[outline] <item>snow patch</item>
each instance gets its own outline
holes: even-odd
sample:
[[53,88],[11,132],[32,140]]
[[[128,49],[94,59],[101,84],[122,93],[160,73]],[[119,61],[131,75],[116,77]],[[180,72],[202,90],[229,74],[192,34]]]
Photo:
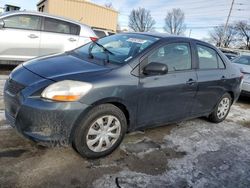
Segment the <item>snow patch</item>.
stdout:
[[173,129],[169,135],[165,136],[164,141],[161,145],[162,148],[172,148],[180,152],[185,152],[186,154],[181,158],[177,158],[166,161],[168,165],[169,169],[162,174],[155,176],[131,171],[126,169],[116,174],[106,175],[93,183],[94,187],[112,188],[117,186],[117,182],[121,188],[122,187],[189,187],[241,187],[241,185],[250,186],[250,179],[248,173],[250,170],[250,129],[244,127],[237,123],[225,121],[225,122],[218,124],[213,124],[203,120],[197,119],[196,120],[188,121]]

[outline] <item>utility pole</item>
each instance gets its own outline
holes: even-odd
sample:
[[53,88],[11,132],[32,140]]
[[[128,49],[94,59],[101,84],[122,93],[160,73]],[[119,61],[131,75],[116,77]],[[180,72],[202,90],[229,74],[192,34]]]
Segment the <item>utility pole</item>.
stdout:
[[189,34],[189,38],[190,38],[192,31],[192,29],[190,29]]
[[227,30],[228,26],[228,24],[231,14],[234,4],[235,0],[232,0],[231,6],[229,12],[226,22],[225,27],[224,25],[223,34],[220,42],[220,46],[221,48],[222,44],[224,41],[225,34]]

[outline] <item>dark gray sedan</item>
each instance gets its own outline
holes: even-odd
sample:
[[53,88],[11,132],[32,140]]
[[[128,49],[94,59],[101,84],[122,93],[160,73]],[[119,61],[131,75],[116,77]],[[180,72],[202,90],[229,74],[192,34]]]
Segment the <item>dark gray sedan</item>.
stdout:
[[61,54],[32,60],[17,67],[11,74],[6,83],[4,92],[6,117],[13,127],[26,137],[44,144],[72,145],[83,157],[94,158],[100,157],[110,154],[121,142],[126,132],[158,126],[193,118],[205,116],[212,122],[219,123],[225,119],[234,101],[239,97],[242,78],[241,74],[217,48],[201,41],[188,38],[168,36],[159,34],[145,33],[128,33],[110,36],[87,44],[77,49]]

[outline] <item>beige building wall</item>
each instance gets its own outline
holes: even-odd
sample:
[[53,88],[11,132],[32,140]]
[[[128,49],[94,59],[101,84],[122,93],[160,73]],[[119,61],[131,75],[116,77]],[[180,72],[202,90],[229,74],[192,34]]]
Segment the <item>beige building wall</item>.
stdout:
[[44,6],[44,12],[50,13],[51,14],[65,17],[81,22],[90,26],[93,27],[103,28],[111,30],[116,31],[118,15],[118,12],[114,10],[86,1],[82,0],[45,0],[40,2],[37,6],[39,11],[40,7]]

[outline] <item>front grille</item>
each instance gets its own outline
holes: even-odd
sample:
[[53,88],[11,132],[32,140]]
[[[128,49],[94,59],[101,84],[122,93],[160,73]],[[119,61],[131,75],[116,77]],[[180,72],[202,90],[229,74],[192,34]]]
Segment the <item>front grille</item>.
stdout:
[[5,109],[7,113],[6,114],[7,118],[9,114],[9,120],[11,120],[11,117],[15,118],[20,107],[20,93],[25,87],[25,86],[11,79],[7,79],[6,82],[4,92],[4,97]]
[[21,90],[25,88],[25,86],[11,79],[9,79],[6,81],[5,90],[6,91],[10,92],[9,93],[13,95],[17,95]]

